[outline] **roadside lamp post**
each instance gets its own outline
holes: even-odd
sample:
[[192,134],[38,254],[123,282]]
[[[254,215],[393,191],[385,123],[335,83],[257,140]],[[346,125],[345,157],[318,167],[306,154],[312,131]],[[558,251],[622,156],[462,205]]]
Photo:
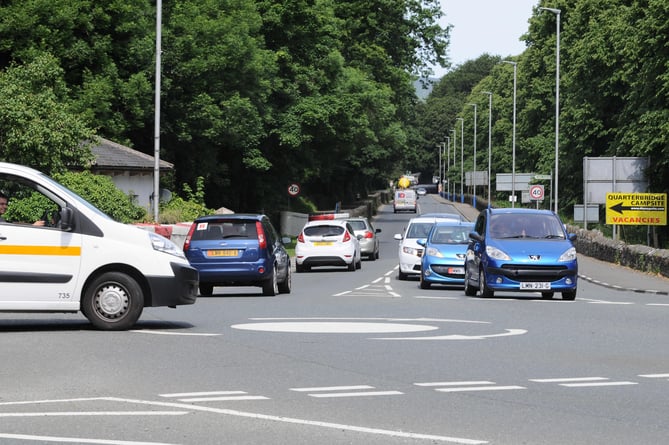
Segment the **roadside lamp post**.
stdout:
[[555,166],[554,197],[554,210],[557,215],[558,212],[558,176],[559,154],[559,100],[560,72],[560,20],[561,10],[553,8],[541,7],[538,10],[545,10],[556,14],[556,84],[555,107]]
[[[441,176],[442,166],[442,158],[443,142],[441,142],[437,145],[438,153],[439,164],[438,171],[439,181],[438,185],[440,184],[442,180]],[[440,191],[438,188],[438,193],[440,193]]]
[[487,94],[489,97],[489,112],[488,135],[488,195],[488,207],[491,208],[491,150],[492,152],[491,145],[491,139],[492,117],[492,97],[493,93],[488,91],[484,91],[483,94]]
[[[446,175],[446,171],[450,154],[450,137],[446,136],[447,141],[446,145],[447,144],[444,148],[446,149],[446,161],[443,165],[443,175],[441,179],[442,181],[442,189],[443,187]],[[449,191],[449,186],[447,182],[446,184],[446,199],[448,199]]]
[[472,175],[473,195],[473,199],[472,203],[474,208],[476,208],[476,177],[477,163],[476,165],[477,157],[477,104],[473,103],[468,104],[474,107],[474,130],[473,153],[473,171]]
[[464,150],[464,146],[463,142],[464,136],[463,134],[464,130],[464,118],[455,118],[461,122],[461,159],[460,164],[461,168],[460,181],[460,191],[461,203],[464,203],[464,167],[463,162]]
[[507,63],[513,65],[514,80],[513,81],[513,115],[512,156],[512,208],[515,207],[515,198],[516,200],[515,191],[515,160],[516,132],[516,96],[517,62],[505,60],[501,63]]
[[[456,141],[457,143],[456,136],[456,129],[452,129],[450,130],[453,135],[453,160],[452,165],[455,166],[455,162],[456,152],[455,147],[456,149]],[[452,193],[451,200],[454,200],[455,192],[455,184],[454,182],[452,189]],[[449,185],[450,183],[450,166],[449,168]]]

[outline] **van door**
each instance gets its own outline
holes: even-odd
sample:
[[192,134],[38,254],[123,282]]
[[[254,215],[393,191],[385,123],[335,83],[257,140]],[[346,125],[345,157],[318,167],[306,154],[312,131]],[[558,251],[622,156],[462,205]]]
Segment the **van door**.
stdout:
[[0,309],[50,309],[71,304],[78,308],[78,297],[75,293],[81,258],[81,235],[75,233],[63,232],[59,229],[8,223],[2,223],[0,227]]
[[82,256],[82,234],[61,229],[59,210],[66,207],[67,203],[47,189],[22,177],[10,175],[0,175],[0,183],[3,195],[9,197],[7,209],[0,223],[0,310],[62,310],[66,311],[79,309],[79,296],[74,292],[77,286]]

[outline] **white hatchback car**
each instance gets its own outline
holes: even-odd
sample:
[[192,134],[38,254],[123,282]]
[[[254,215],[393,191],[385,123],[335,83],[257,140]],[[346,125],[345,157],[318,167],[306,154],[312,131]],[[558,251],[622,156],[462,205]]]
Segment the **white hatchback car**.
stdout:
[[424,249],[417,241],[421,239],[425,240],[434,224],[443,221],[460,222],[460,215],[438,214],[434,214],[430,216],[425,215],[416,217],[411,219],[403,234],[395,234],[393,238],[399,241],[399,280],[405,280],[410,276],[414,276],[419,277],[421,272],[421,260]]
[[315,266],[346,266],[350,272],[361,268],[361,258],[360,235],[356,236],[352,227],[346,220],[336,219],[329,220],[318,220],[307,222],[298,237],[295,248],[296,272],[308,271]]

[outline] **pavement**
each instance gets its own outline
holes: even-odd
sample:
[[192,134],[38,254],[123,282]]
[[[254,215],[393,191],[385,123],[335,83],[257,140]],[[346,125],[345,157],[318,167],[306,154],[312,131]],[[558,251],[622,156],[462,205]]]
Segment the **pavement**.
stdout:
[[[601,286],[616,290],[632,291],[639,293],[649,293],[669,296],[669,279],[659,275],[636,270],[613,263],[599,260],[578,253],[579,279],[585,280]],[[480,212],[471,205],[464,203],[442,200],[454,206],[467,220],[474,221]]]

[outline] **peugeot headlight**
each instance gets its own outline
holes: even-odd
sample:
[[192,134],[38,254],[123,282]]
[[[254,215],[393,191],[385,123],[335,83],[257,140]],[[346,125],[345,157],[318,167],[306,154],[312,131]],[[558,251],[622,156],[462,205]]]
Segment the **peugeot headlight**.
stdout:
[[577,256],[576,254],[576,250],[573,246],[566,251],[558,258],[558,262],[568,262],[576,260]]
[[486,246],[486,254],[491,258],[497,260],[502,260],[507,261],[512,259],[506,254],[506,253],[501,250],[491,246]]
[[176,244],[164,237],[159,235],[152,232],[148,232],[149,237],[152,245],[155,250],[186,259],[183,252]]
[[428,256],[432,256],[440,258],[443,258],[443,256],[441,252],[437,249],[433,247],[429,247],[428,249],[427,247],[426,253]]

